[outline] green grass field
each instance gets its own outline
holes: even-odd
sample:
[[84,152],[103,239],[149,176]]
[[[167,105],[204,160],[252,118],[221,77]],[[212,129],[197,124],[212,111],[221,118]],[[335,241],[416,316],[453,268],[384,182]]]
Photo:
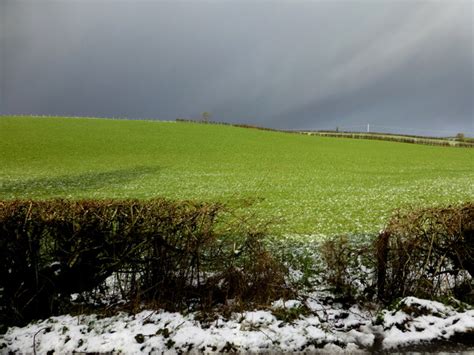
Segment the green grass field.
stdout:
[[474,200],[474,149],[425,146],[421,145],[376,141],[320,137],[264,131],[227,126],[186,123],[68,118],[0,117],[0,199],[29,198],[39,199],[57,197],[78,198],[149,198],[160,196],[176,199],[218,200],[239,208],[242,213],[254,215],[259,219],[272,221],[270,228],[275,233],[302,234],[327,234],[377,232],[395,208],[411,206],[423,206],[470,201]]

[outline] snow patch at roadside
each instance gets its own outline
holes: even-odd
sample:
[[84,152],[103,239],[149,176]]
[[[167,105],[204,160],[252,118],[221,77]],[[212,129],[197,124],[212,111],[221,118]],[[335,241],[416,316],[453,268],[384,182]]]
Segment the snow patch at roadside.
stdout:
[[404,346],[414,345],[435,340],[448,340],[458,335],[466,335],[471,334],[474,338],[474,310],[467,310],[463,312],[456,312],[453,308],[438,302],[425,300],[412,297],[407,297],[398,304],[395,310],[391,311],[386,310],[382,312],[383,319],[384,337],[382,344],[384,348],[394,348]]
[[[11,327],[6,334],[0,336],[0,352],[29,352],[46,353],[52,350],[61,353],[76,351],[85,352],[123,352],[130,353],[155,352],[219,352],[226,351],[257,352],[275,351],[290,352],[301,351],[326,352],[356,352],[373,348],[376,338],[382,339],[383,348],[388,349],[438,340],[448,340],[456,335],[474,333],[474,310],[457,311],[452,307],[436,302],[407,297],[400,302],[394,310],[383,310],[376,315],[356,305],[349,308],[336,304],[329,306],[322,303],[317,298],[308,298],[304,301],[275,301],[270,310],[258,310],[233,314],[228,320],[220,317],[211,322],[200,322],[197,313],[184,314],[149,310],[133,315],[122,313],[112,317],[101,318],[96,315],[82,315],[74,317],[67,315],[47,319],[21,328]],[[279,320],[273,310],[298,308],[305,305],[306,312],[292,321]]]

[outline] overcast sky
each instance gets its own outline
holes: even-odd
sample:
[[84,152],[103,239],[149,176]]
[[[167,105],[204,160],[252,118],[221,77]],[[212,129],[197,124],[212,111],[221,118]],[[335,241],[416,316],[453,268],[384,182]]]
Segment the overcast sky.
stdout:
[[364,128],[369,122],[374,130],[422,134],[446,135],[463,132],[474,135],[474,36],[473,32],[474,2],[469,0],[411,1],[376,0],[328,1],[237,1],[226,0],[204,1],[117,1],[111,0],[79,1],[44,1],[0,0],[0,114],[33,114],[172,119],[179,117],[196,118],[204,111],[212,112],[212,120],[247,123],[284,129]]

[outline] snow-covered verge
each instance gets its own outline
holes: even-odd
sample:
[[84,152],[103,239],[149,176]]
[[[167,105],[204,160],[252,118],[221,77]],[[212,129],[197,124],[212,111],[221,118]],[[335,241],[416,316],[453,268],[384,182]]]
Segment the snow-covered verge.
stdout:
[[391,311],[387,310],[382,311],[378,316],[383,328],[383,339],[382,344],[384,348],[392,348],[413,345],[439,340],[449,340],[458,337],[467,337],[471,336],[471,342],[474,337],[474,310],[466,310],[463,312],[459,312],[450,307],[438,302],[425,300],[412,297],[407,297],[398,303],[395,309]]
[[301,301],[276,301],[270,309],[235,313],[227,319],[221,317],[206,321],[196,312],[185,314],[146,310],[134,315],[122,313],[112,317],[102,318],[96,315],[64,316],[54,317],[21,328],[13,327],[0,337],[0,352],[47,353],[53,350],[57,353],[84,352],[106,352],[125,353],[162,352],[172,353],[189,352],[193,353],[234,351],[245,352],[294,352],[298,351],[315,352],[358,352],[393,349],[431,342],[448,340],[461,335],[474,335],[474,310],[458,310],[437,302],[408,297],[399,302],[394,309],[378,312],[355,305],[349,308],[336,303],[329,305],[314,296]]

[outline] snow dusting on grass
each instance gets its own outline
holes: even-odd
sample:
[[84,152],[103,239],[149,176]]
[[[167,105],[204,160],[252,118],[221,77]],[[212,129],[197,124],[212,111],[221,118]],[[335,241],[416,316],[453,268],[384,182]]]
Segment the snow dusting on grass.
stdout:
[[134,315],[122,313],[115,316],[102,318],[96,315],[64,316],[55,317],[21,328],[13,327],[0,337],[1,352],[30,352],[45,353],[53,350],[60,353],[76,351],[83,352],[101,352],[130,353],[157,352],[177,353],[182,352],[219,352],[228,351],[251,352],[291,352],[300,351],[323,352],[361,352],[369,350],[385,350],[441,340],[448,340],[460,334],[474,334],[474,310],[457,310],[437,302],[408,297],[398,303],[394,310],[384,310],[376,315],[372,312],[355,305],[349,308],[336,304],[329,306],[310,296],[304,303],[308,310],[305,315],[301,315],[292,321],[281,320],[273,313],[279,309],[289,310],[303,306],[303,302],[295,300],[274,302],[271,309],[234,313],[228,320],[220,317],[212,321],[201,321],[197,312],[185,314],[146,310]]
[[458,203],[472,200],[474,196],[474,149],[437,147],[390,142],[319,137],[263,131],[225,126],[184,123],[174,124],[156,122],[24,117],[2,117],[0,127],[0,199],[47,199],[55,197],[78,199],[134,198],[147,199],[159,196],[179,200],[218,201],[237,208],[244,217],[253,216],[264,222],[271,222],[269,227],[273,233],[281,235],[289,233],[308,234],[370,233],[380,229],[395,209],[416,206],[431,206]]

